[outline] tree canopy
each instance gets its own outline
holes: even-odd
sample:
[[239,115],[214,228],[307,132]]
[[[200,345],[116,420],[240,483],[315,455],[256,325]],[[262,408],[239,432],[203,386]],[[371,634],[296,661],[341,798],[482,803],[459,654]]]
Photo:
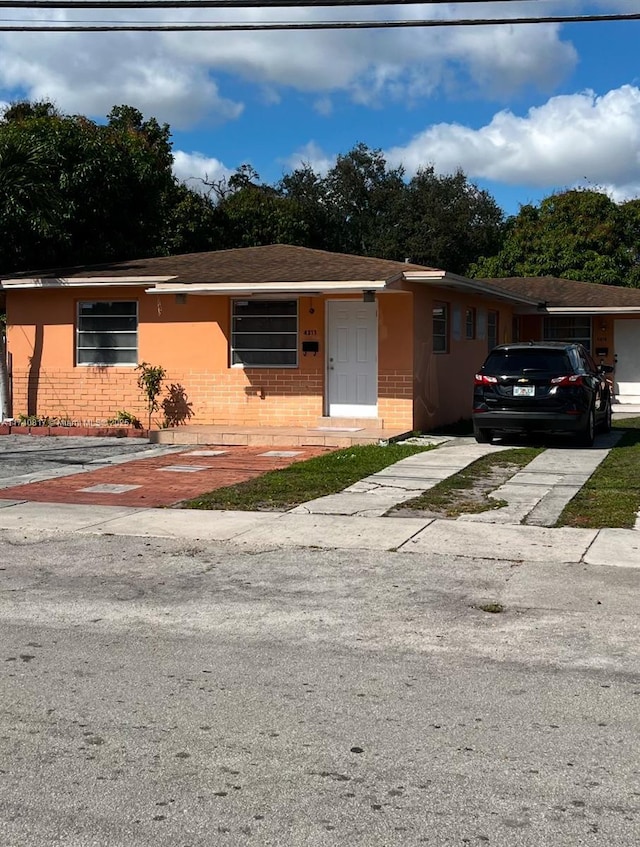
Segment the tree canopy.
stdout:
[[522,207],[518,215],[508,220],[503,246],[495,255],[488,254],[470,267],[470,274],[476,277],[551,276],[606,284],[636,287],[640,286],[640,200],[633,200],[620,204],[616,203],[605,194],[597,191],[575,189],[552,195],[542,200],[539,206],[527,205]]
[[469,182],[461,170],[452,175],[438,175],[432,166],[421,169],[410,180],[406,180],[403,167],[390,168],[381,152],[358,143],[349,153],[339,156],[333,168],[322,178],[307,165],[285,176],[279,184],[279,190],[286,196],[298,201],[307,214],[311,236],[326,249],[399,260],[409,259],[414,262],[461,273],[477,258],[500,248],[503,228],[503,213],[490,195]]
[[188,196],[173,175],[170,129],[153,118],[146,120],[138,110],[126,105],[114,107],[103,125],[82,116],[62,115],[52,104],[20,102],[9,107],[0,121],[0,266],[3,271],[70,265],[163,254],[173,249],[196,249],[212,245],[208,235],[203,236],[201,220],[212,205],[198,195]]
[[402,166],[390,166],[381,151],[361,143],[339,156],[327,174],[319,174],[308,163],[285,174],[273,186],[262,182],[252,165],[244,164],[229,178],[205,185],[209,192],[196,192],[174,177],[170,127],[128,105],[115,106],[102,124],[78,115],[65,115],[47,101],[10,104],[0,119],[0,272],[6,272],[217,249],[283,243],[412,262],[478,277],[550,275],[617,285],[640,286],[640,199],[618,204],[599,191],[572,190],[547,196],[538,206],[526,205],[507,222],[493,197],[468,180],[463,171],[438,175],[430,164],[408,179]]

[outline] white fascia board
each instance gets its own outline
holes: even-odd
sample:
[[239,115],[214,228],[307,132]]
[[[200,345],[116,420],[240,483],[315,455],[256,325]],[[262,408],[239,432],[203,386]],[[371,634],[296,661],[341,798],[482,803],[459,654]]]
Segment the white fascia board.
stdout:
[[170,281],[173,277],[145,277],[111,277],[31,278],[0,280],[0,288],[7,290],[12,289],[42,289],[75,288],[80,287],[84,288],[103,287],[107,285],[115,287],[126,287],[146,285],[150,283],[165,283]]
[[558,307],[546,306],[544,312],[550,315],[596,315],[619,314],[640,314],[640,305],[636,306],[627,306],[615,307],[611,306],[597,307]]
[[315,295],[335,293],[360,293],[365,290],[380,290],[385,288],[386,280],[356,280],[354,281],[309,281],[294,283],[277,283],[273,282],[256,285],[252,283],[222,284],[209,283],[161,284],[146,289],[146,293],[157,294],[177,294],[243,296],[255,296],[275,294],[305,295]]
[[540,302],[538,299],[512,293],[468,278],[442,271],[433,270],[424,272],[418,271],[404,272],[404,278],[410,282],[436,284],[470,291],[492,297],[496,299],[538,307]]

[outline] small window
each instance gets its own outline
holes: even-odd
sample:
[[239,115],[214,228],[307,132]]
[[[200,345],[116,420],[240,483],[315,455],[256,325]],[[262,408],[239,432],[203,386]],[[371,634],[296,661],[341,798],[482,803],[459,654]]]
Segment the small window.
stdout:
[[488,310],[487,315],[487,335],[488,349],[491,350],[498,345],[499,332],[498,317],[498,312],[495,310]]
[[297,367],[298,349],[298,305],[296,300],[233,300],[231,354],[231,365],[251,367]]
[[433,307],[432,321],[433,341],[433,352],[445,353],[448,352],[449,334],[449,312],[448,305],[444,303],[436,303]]
[[78,314],[76,332],[76,365],[100,366],[136,365],[138,360],[138,314],[136,301],[84,301],[78,303]]
[[574,342],[582,344],[587,351],[591,351],[591,318],[587,316],[545,316],[543,326],[543,341],[550,341]]
[[467,340],[474,340],[476,337],[476,312],[475,308],[467,308],[465,314],[465,336]]

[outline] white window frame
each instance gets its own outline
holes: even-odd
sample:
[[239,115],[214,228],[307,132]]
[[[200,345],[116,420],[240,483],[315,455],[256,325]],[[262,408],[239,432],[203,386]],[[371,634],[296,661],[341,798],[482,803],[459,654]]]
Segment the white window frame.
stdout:
[[[489,351],[499,344],[499,320],[500,318],[499,311],[494,309],[489,309],[487,312],[487,342]],[[496,320],[492,320],[493,317]]]
[[[432,312],[432,351],[437,354],[447,354],[449,351],[450,338],[449,340],[450,328],[450,308],[448,303],[439,301],[433,303]],[[436,332],[436,323],[444,323],[444,333]],[[436,348],[436,339],[444,339],[444,345],[442,349]],[[443,309],[443,315],[441,318],[436,316],[436,310]]]
[[[291,297],[271,298],[232,298],[231,303],[230,363],[231,368],[252,369],[295,369],[299,367],[299,299]],[[236,346],[236,339],[243,333],[236,329],[236,318],[243,316],[236,315],[236,304],[262,303],[263,302],[275,303],[279,302],[295,304],[295,314],[270,315],[256,316],[276,319],[289,318],[295,318],[295,330],[291,332],[282,330],[264,331],[257,334],[254,330],[245,334],[250,335],[260,334],[265,335],[295,335],[295,346],[291,348],[240,348]],[[234,362],[234,355],[241,349],[265,352],[277,351],[294,354],[294,361],[290,363],[256,363]]]
[[[78,301],[76,305],[75,357],[75,363],[77,367],[113,367],[136,368],[138,363],[138,345],[139,311],[138,300],[123,299],[87,300]],[[132,303],[135,307],[135,314],[128,317],[135,317],[136,327],[134,331],[124,330],[100,330],[104,334],[114,333],[123,334],[130,334],[133,338],[135,344],[130,347],[114,347],[115,350],[135,350],[134,362],[102,362],[98,361],[86,362],[79,362],[79,350],[97,350],[102,348],[92,347],[80,347],[80,333],[85,332],[96,332],[96,330],[81,329],[81,319],[86,316],[81,316],[81,307],[89,304],[112,303]],[[89,317],[103,317],[107,319],[121,316],[103,315],[93,315]]]
[[465,312],[465,340],[475,340],[477,336],[477,315],[475,307],[466,307]]

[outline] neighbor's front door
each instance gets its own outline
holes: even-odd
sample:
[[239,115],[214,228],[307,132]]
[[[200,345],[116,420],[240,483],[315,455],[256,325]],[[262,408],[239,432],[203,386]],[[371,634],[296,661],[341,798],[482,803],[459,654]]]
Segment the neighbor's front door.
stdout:
[[377,303],[364,303],[359,300],[327,301],[327,414],[333,417],[349,417],[376,418],[378,413],[377,403],[378,399],[377,384],[378,379],[377,354]]
[[616,360],[615,373],[615,390],[617,403],[640,403],[640,319],[614,320],[614,340]]

